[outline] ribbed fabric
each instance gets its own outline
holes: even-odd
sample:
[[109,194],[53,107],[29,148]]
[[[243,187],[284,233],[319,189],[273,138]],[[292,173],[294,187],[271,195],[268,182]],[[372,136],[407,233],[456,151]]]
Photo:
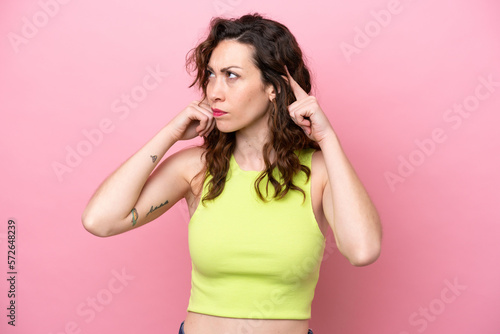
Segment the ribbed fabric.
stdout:
[[[305,173],[301,172],[294,178],[294,183],[305,191],[306,197],[304,202],[302,193],[290,190],[285,198],[264,203],[258,197],[254,188],[254,182],[260,171],[241,171],[232,155],[226,184],[222,194],[213,201],[206,201],[204,206],[201,201],[189,223],[189,247],[192,263],[192,285],[188,311],[224,317],[266,319],[309,319],[311,315],[311,307],[325,245],[325,239],[314,216],[310,194],[310,184],[307,180]],[[302,164],[311,167],[312,148],[297,153]],[[266,178],[261,183],[261,189],[265,196]],[[270,199],[274,188],[270,185]],[[207,191],[205,183],[203,193]]]

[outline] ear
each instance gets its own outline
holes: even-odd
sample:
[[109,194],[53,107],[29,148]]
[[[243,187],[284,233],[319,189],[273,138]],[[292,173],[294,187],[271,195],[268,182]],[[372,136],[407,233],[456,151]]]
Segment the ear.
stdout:
[[267,88],[266,87],[266,92],[270,101],[274,100],[276,97],[276,92],[273,86],[274,85],[269,84]]

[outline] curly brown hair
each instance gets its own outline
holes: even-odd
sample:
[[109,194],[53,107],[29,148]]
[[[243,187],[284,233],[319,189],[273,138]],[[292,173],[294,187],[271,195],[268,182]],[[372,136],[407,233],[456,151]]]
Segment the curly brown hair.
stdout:
[[[197,84],[202,91],[205,100],[208,81],[207,66],[212,52],[222,40],[234,40],[253,47],[252,60],[261,72],[261,78],[264,85],[272,84],[276,93],[269,119],[269,125],[271,133],[270,139],[263,147],[263,157],[266,168],[257,178],[254,185],[257,193],[261,200],[266,201],[258,185],[267,177],[266,198],[269,194],[269,183],[275,188],[273,198],[281,199],[291,190],[300,191],[305,196],[304,191],[293,183],[293,177],[302,170],[309,180],[311,170],[306,166],[302,165],[294,151],[309,148],[319,149],[319,145],[308,137],[300,127],[293,122],[288,113],[288,106],[296,100],[292,90],[287,80],[286,66],[294,79],[308,94],[311,90],[311,80],[309,71],[304,62],[302,52],[295,38],[286,26],[255,13],[245,15],[239,18],[228,19],[217,17],[211,20],[208,37],[196,47],[189,51],[186,57],[186,67],[189,72],[196,72],[196,77],[190,87]],[[224,188],[231,157],[234,151],[236,142],[235,132],[225,133],[215,128],[204,138],[205,162],[205,182],[210,174],[212,177],[208,184],[208,191],[202,201],[214,199],[221,194]],[[275,167],[280,173],[279,182],[273,174]],[[270,154],[274,150],[276,154],[276,161],[270,161]]]

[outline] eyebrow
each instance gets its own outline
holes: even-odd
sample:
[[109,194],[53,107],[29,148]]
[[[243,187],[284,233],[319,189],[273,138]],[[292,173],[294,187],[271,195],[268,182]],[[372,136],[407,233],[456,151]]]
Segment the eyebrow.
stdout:
[[[228,69],[233,68],[237,68],[242,69],[241,67],[232,65],[233,66],[229,66],[221,69],[222,74],[223,73],[227,71]],[[212,71],[214,70],[208,65],[207,64],[207,69],[211,70]]]

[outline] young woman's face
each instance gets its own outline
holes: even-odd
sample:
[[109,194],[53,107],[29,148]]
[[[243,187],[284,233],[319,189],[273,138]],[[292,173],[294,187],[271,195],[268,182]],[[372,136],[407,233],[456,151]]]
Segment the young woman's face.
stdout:
[[251,46],[232,40],[222,40],[213,51],[208,64],[209,77],[206,91],[208,100],[213,112],[217,128],[222,132],[231,132],[241,130],[259,129],[267,126],[268,113],[274,93],[272,85],[265,87],[262,82],[260,70],[254,64],[252,60],[253,50]]

